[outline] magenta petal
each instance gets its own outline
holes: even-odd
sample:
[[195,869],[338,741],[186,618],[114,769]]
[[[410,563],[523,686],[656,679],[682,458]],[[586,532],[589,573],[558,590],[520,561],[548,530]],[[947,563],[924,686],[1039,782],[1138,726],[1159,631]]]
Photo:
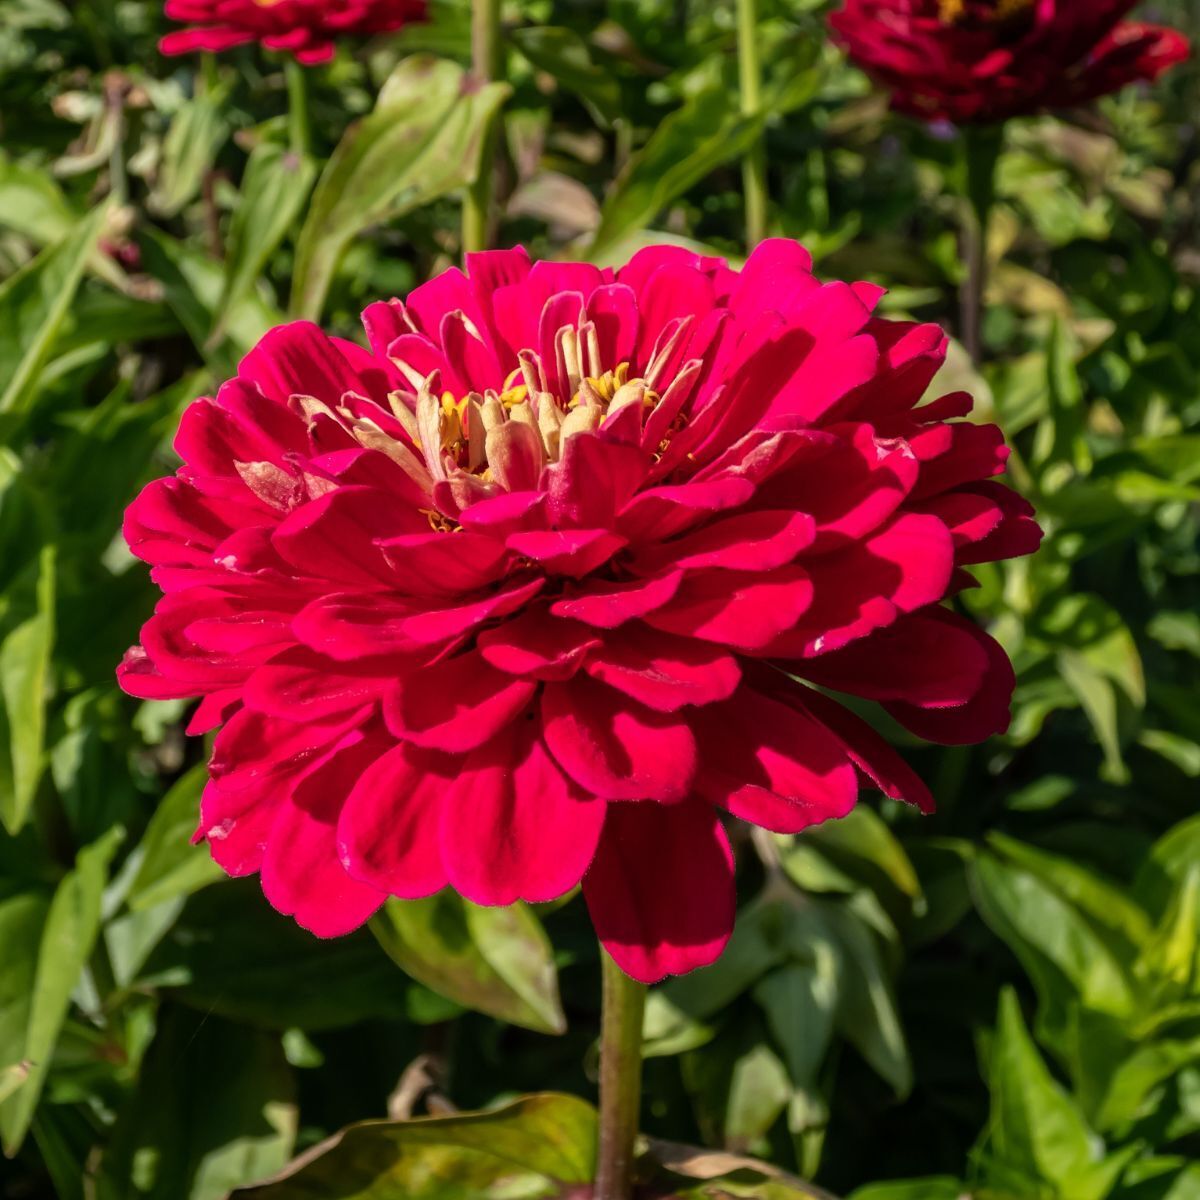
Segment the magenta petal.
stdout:
[[718,520],[692,533],[641,552],[631,562],[632,569],[643,574],[656,573],[667,566],[695,570],[710,568],[729,570],[765,572],[787,564],[812,543],[815,533],[814,521],[807,513],[783,510],[744,513]]
[[547,902],[575,888],[592,860],[604,819],[605,803],[590,799],[563,774],[540,739],[535,723],[522,721],[511,731],[469,754],[442,803],[440,826],[441,853],[451,884],[463,895],[478,904],[505,905],[516,901]]
[[405,899],[422,898],[439,890],[449,882],[441,858],[438,830],[442,800],[453,779],[453,762],[402,744],[391,749],[369,766],[356,781],[341,812],[337,826],[337,847],[340,860],[350,876],[383,892]]
[[494,667],[511,674],[545,680],[564,680],[574,675],[588,653],[602,643],[594,630],[580,623],[552,616],[544,607],[529,609],[512,619],[481,632],[477,643],[483,658]]
[[828,727],[844,745],[852,762],[884,795],[913,805],[923,812],[932,813],[937,808],[930,790],[905,761],[876,731],[844,707],[813,689],[807,689],[799,701],[820,723]]
[[364,768],[378,753],[377,746],[353,733],[331,752],[296,785],[291,797],[282,801],[270,831],[260,876],[265,896],[278,911],[294,917],[300,925],[320,937],[338,937],[359,927],[382,905],[384,893],[349,876],[341,863],[336,846],[336,826],[342,805]]
[[509,549],[536,562],[541,568],[551,574],[581,578],[601,566],[627,545],[626,540],[606,530],[590,530],[540,531],[518,532],[509,535],[506,542]]
[[812,602],[814,589],[807,573],[801,567],[786,567],[766,574],[711,570],[688,575],[670,603],[645,615],[646,622],[665,631],[703,639],[744,651],[760,650],[796,624]]
[[533,698],[537,684],[494,669],[476,649],[451,658],[433,663],[404,677],[398,689],[389,696],[383,710],[388,727],[396,736],[423,748],[463,753],[488,742],[518,716]]
[[704,705],[727,699],[737,687],[742,675],[736,657],[717,646],[652,630],[639,623],[631,623],[606,637],[602,645],[589,656],[585,669],[593,677],[657,711],[672,712],[688,705]]
[[557,616],[578,621],[601,629],[611,629],[648,614],[668,603],[677,592],[683,579],[683,573],[676,571],[651,579],[612,584],[604,583],[594,584],[578,595],[569,595],[551,604],[551,612]]
[[563,769],[588,793],[606,799],[676,801],[687,794],[696,768],[697,744],[686,722],[646,708],[613,689],[580,675],[568,682],[547,684],[542,696],[541,709],[545,741]]
[[856,773],[843,746],[824,726],[797,709],[746,685],[727,703],[707,708],[697,714],[697,736],[702,749],[702,765],[697,775],[696,790],[707,799],[748,821],[779,833],[796,833],[814,824],[846,815],[855,805],[858,789]]
[[609,805],[599,849],[584,881],[584,893],[597,935],[619,967],[633,978],[650,985],[672,974],[683,974],[714,962],[726,945],[735,921],[734,862],[731,847],[719,820],[709,804],[691,801],[679,805],[637,804]]

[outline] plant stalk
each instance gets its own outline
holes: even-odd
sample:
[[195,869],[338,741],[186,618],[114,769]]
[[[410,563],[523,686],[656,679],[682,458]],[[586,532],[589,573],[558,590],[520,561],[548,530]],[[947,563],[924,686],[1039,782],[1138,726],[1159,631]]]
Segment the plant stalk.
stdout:
[[289,55],[285,60],[284,67],[288,98],[289,133],[290,147],[293,153],[299,156],[307,155],[310,149],[311,137],[307,80],[304,67]]
[[[462,219],[462,248],[464,253],[477,252],[488,248],[491,238],[491,208],[496,149],[495,139],[499,118],[495,116],[485,132],[481,149],[478,176],[468,187],[464,200]],[[500,32],[500,0],[472,0],[471,44],[472,48],[472,72],[477,87],[499,79],[502,69],[502,48]]]
[[628,977],[602,949],[602,1019],[600,1043],[600,1100],[597,1169],[593,1200],[631,1200],[633,1183],[634,1151],[640,1111],[642,1067],[642,1031],[646,989],[644,985]]
[[[758,117],[762,110],[762,74],[757,33],[757,0],[737,0],[737,37],[741,112],[748,117]],[[744,158],[742,165],[747,250],[751,249],[766,236],[768,213],[768,199],[765,138],[761,132]]]
[[962,196],[962,252],[966,269],[960,297],[962,341],[973,363],[980,365],[983,354],[982,326],[988,279],[988,238],[990,219],[995,200],[997,166],[1003,142],[1003,127],[966,127],[962,131],[962,159],[960,167],[960,189]]

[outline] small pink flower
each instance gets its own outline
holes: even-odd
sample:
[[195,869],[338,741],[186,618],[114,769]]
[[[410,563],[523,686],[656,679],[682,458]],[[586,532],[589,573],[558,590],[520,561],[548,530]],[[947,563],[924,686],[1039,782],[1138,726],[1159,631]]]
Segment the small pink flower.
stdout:
[[1123,20],[1137,0],[846,0],[829,22],[853,61],[892,93],[894,108],[931,120],[944,119],[960,124],[998,122],[1016,116],[1088,102],[1137,81],[1151,80],[1189,56],[1189,39],[1174,29]]
[[397,30],[407,23],[425,19],[427,0],[166,0],[164,15],[191,27],[163,36],[158,47],[163,54],[174,55],[203,51],[216,52],[254,41],[268,49],[292,54],[300,62],[308,66],[327,61],[333,56],[335,39],[348,35],[372,35]]
[[552,900],[581,883],[599,936],[626,972],[647,982],[713,962],[734,924],[733,859],[721,812],[785,834],[849,813],[864,782],[928,811],[931,793],[878,734],[810,684],[875,701],[918,736],[950,744],[978,741],[1006,728],[1014,674],[1000,645],[940,602],[972,583],[969,565],[1032,552],[1041,538],[1028,504],[995,481],[1008,456],[997,428],[964,422],[971,398],[957,393],[918,407],[947,350],[941,329],[874,317],[880,288],[817,281],[799,244],[767,241],[740,271],[671,246],[644,250],[617,273],[581,263],[531,263],[522,249],[477,254],[399,300],[374,304],[363,315],[371,351],[300,322],[271,331],[217,394],[187,409],[175,445],[184,463],[175,477],[151,483],[129,509],[124,534],[165,594],[119,672],[124,689],[139,697],[203,697],[188,732],[218,732],[198,832],[231,875],[259,872],[269,901],[323,937],[355,929],[390,895],[414,898],[450,885],[478,904]]

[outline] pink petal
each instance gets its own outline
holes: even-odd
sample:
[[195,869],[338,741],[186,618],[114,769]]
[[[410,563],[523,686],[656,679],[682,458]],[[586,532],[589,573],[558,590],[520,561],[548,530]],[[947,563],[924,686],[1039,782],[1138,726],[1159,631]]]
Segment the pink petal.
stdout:
[[726,570],[766,572],[787,564],[812,543],[815,531],[814,522],[807,513],[787,510],[746,512],[721,519],[683,537],[639,552],[631,561],[631,568],[641,574],[654,574],[665,567],[692,569],[714,568]]
[[597,569],[627,545],[626,540],[603,529],[588,530],[540,531],[511,533],[505,541],[509,549],[538,563],[541,568],[549,573],[578,579]]
[[520,899],[542,903],[556,898],[576,887],[593,858],[607,806],[589,798],[562,773],[538,736],[536,723],[522,721],[506,734],[469,754],[443,801],[440,825],[441,852],[451,884],[463,895],[478,904],[505,905]]
[[822,821],[845,816],[855,805],[858,790],[856,773],[842,744],[823,726],[795,708],[746,685],[728,702],[701,710],[695,718],[703,765],[697,774],[696,789],[699,794],[749,822],[780,833],[795,833]]
[[742,676],[735,656],[716,646],[651,630],[639,623],[633,623],[607,636],[584,665],[588,674],[656,711],[673,712],[687,705],[704,705],[727,699],[737,687]]
[[580,675],[568,682],[546,684],[542,697],[541,712],[546,743],[563,769],[589,794],[612,800],[679,800],[688,793],[696,767],[696,742],[687,723],[646,708],[613,689]]
[[677,571],[646,580],[636,580],[626,583],[603,583],[594,585],[576,595],[567,595],[551,604],[550,611],[556,616],[579,621],[598,628],[610,629],[644,616],[668,603],[677,592],[684,578],[683,573]]
[[552,616],[545,607],[528,609],[514,618],[484,631],[478,637],[477,644],[484,659],[494,667],[510,674],[544,680],[563,680],[573,676],[589,652],[602,643],[592,628],[580,623]]
[[672,974],[683,974],[714,962],[726,945],[735,921],[734,860],[727,836],[710,805],[691,801],[676,805],[646,803],[609,805],[599,849],[584,881],[584,893],[597,935],[617,964],[634,979],[650,984]]
[[383,711],[389,730],[404,740],[428,749],[464,753],[486,743],[508,726],[532,700],[537,684],[504,673],[489,665],[476,649],[419,669],[403,678],[398,689],[387,698]]
[[422,898],[438,891],[449,882],[441,858],[439,831],[441,802],[454,777],[453,761],[401,744],[394,747],[366,768],[355,783],[339,816],[336,834],[338,855],[348,875],[378,890],[405,899]]
[[712,570],[689,575],[668,604],[645,615],[645,622],[665,631],[703,639],[736,649],[750,651],[761,649],[796,624],[812,602],[814,591],[809,575],[801,567],[785,567],[765,575],[756,573]]

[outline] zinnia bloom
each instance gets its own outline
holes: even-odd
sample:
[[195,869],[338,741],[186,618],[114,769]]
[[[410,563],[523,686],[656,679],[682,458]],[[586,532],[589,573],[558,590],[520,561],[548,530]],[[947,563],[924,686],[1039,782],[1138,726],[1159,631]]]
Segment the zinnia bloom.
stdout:
[[808,683],[878,702],[909,730],[939,743],[972,743],[1006,728],[1014,673],[998,643],[940,602],[972,583],[966,567],[1033,551],[1040,538],[1028,504],[994,480],[1008,455],[998,429],[962,421],[972,402],[961,392],[918,406],[947,350],[941,329],[874,317],[880,288],[817,281],[799,244],[767,241],[739,271],[676,247],[646,249],[616,273],[581,263],[533,263],[521,249],[477,254],[399,300],[372,304],[363,315],[370,351],[299,322],[270,331],[217,393],[186,410],[174,445],[184,463],[175,477],[152,482],[128,510],[124,535],[165,595],[119,671],[126,691],[147,698],[203,697],[188,732],[218,732],[198,832],[229,874],[259,873],[268,900],[320,936],[344,934],[369,918],[387,894],[414,899],[449,885],[479,904],[553,900],[581,883],[599,937],[629,975],[649,981],[712,962],[734,923],[734,863],[722,813],[786,834],[850,811],[863,782],[927,810],[929,790],[869,726]]
[[245,43],[258,42],[268,49],[290,53],[302,64],[312,65],[327,61],[333,56],[335,39],[347,35],[372,35],[396,30],[411,21],[424,19],[427,0],[166,0],[165,16],[192,27],[165,35],[158,46],[163,54],[174,55],[202,51],[217,52]]
[[1015,116],[1087,102],[1136,81],[1151,80],[1189,55],[1188,40],[1173,29],[1122,20],[1138,0],[846,0],[845,6],[830,17],[831,26],[854,62],[892,93],[894,107],[918,117],[964,123],[999,122]]

